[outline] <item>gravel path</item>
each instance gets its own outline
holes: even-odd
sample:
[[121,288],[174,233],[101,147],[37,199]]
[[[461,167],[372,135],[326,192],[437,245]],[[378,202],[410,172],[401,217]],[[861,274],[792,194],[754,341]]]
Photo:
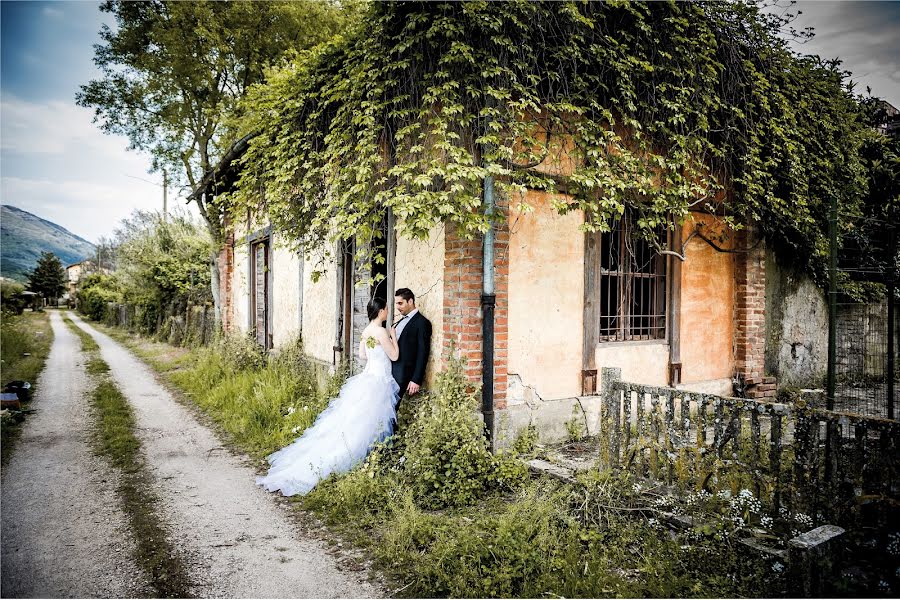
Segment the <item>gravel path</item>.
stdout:
[[255,470],[225,450],[211,430],[201,424],[158,383],[150,369],[119,344],[73,316],[77,323],[95,339],[116,383],[134,408],[140,440],[151,475],[157,483],[162,516],[170,524],[172,544],[182,552],[191,571],[188,575],[194,586],[191,593],[200,597],[322,597],[372,597],[384,595],[384,591],[365,581],[366,571],[341,571],[322,541],[300,537],[288,511],[275,497],[254,484]]
[[133,544],[125,515],[121,513],[115,491],[115,473],[105,460],[94,455],[90,446],[91,415],[86,395],[90,388],[79,339],[65,326],[59,313],[51,310],[50,319],[55,338],[31,406],[37,411],[26,420],[15,450],[2,474],[2,597],[123,597],[146,596],[152,593],[142,571],[132,561]]

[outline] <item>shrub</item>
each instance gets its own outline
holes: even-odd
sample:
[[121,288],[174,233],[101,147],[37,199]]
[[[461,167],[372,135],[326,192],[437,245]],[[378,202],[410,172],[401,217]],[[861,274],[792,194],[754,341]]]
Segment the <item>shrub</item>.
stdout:
[[122,301],[122,295],[117,281],[114,276],[99,273],[88,276],[81,280],[77,294],[78,298],[78,308],[81,313],[96,321],[104,321],[107,317],[107,307],[109,302],[118,303]]
[[27,298],[21,295],[25,288],[24,285],[17,282],[4,280],[0,284],[0,306],[4,315],[10,314],[21,315],[28,303]]
[[477,414],[477,391],[471,388],[463,373],[462,362],[458,359],[450,359],[446,370],[438,375],[433,393],[420,401],[414,418],[404,436],[405,452],[404,472],[416,499],[423,507],[436,508],[466,505],[478,498],[489,488],[499,486],[514,488],[526,477],[525,466],[505,455],[493,456],[485,436],[483,425]]

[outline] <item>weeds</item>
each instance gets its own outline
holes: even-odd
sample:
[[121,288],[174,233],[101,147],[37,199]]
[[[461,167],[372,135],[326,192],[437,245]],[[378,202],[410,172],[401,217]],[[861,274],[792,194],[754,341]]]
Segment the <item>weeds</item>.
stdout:
[[[22,380],[30,382],[34,394],[37,379],[43,368],[53,340],[53,332],[50,326],[48,312],[26,312],[18,316],[6,311],[0,320],[0,378],[4,386],[11,381]],[[21,424],[24,420],[28,410],[26,406],[25,410],[5,410],[0,418],[0,456],[0,464],[5,466],[11,456],[21,430]]]
[[[474,394],[457,365],[450,364],[429,394],[406,399],[401,406],[397,434],[374,447],[365,462],[351,472],[322,481],[308,496],[292,498],[297,505],[315,513],[334,529],[371,552],[376,564],[397,585],[394,595],[414,597],[679,596],[754,596],[775,594],[781,581],[760,570],[770,567],[747,555],[720,532],[674,535],[654,521],[652,511],[635,510],[633,482],[628,477],[595,471],[573,485],[544,480],[529,481],[525,464],[507,455],[493,455],[485,443]],[[315,370],[297,344],[260,363],[236,339],[189,354],[194,361],[178,358],[183,367],[173,369],[170,361],[158,367],[229,433],[238,447],[259,456],[285,445],[300,434],[337,393],[343,378],[338,374],[319,389]],[[514,452],[533,453],[537,432],[532,428],[517,441]]]

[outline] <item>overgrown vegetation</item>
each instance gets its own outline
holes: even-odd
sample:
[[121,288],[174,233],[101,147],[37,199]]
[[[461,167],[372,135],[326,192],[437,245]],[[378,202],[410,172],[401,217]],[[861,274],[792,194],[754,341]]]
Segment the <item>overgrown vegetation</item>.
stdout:
[[120,322],[120,304],[125,307],[127,325],[131,330],[146,335],[171,333],[173,322],[180,320],[180,331],[188,318],[187,313],[192,306],[202,306],[211,303],[209,257],[212,247],[209,235],[192,217],[182,211],[175,211],[164,216],[160,213],[137,211],[129,218],[123,220],[115,235],[114,246],[117,269],[111,273],[94,273],[86,276],[79,282],[78,307],[81,313],[97,321]]
[[[427,397],[401,405],[400,428],[395,436],[376,446],[362,465],[346,475],[323,481],[309,496],[294,499],[356,544],[365,545],[396,587],[395,595],[416,597],[603,596],[753,596],[778,594],[784,582],[771,565],[737,544],[726,527],[674,535],[652,519],[660,511],[635,509],[646,490],[637,488],[629,478],[593,472],[574,485],[529,478],[524,464],[510,454],[492,455],[486,446],[476,408],[474,392],[466,386],[458,364],[449,365]],[[301,434],[338,391],[343,376],[333,376],[320,388],[316,371],[296,343],[272,358],[261,355],[251,339],[229,338],[212,347],[189,350],[166,348],[164,344],[140,342],[139,352],[216,421],[239,447],[258,458],[285,445]],[[534,451],[533,430],[518,443],[522,451]]]
[[92,375],[94,386],[90,396],[95,422],[93,441],[95,452],[110,462],[118,471],[116,491],[128,520],[135,544],[136,562],[145,570],[157,596],[165,598],[177,598],[188,597],[190,583],[187,578],[187,570],[175,548],[169,540],[161,519],[159,499],[153,491],[152,478],[148,472],[136,433],[136,423],[132,407],[110,377],[108,365],[100,358],[99,347],[92,337],[66,317],[66,324],[81,339],[82,351],[88,354],[87,372]]
[[464,236],[478,236],[498,214],[485,215],[480,205],[485,177],[495,176],[512,206],[525,188],[557,192],[555,206],[561,212],[584,210],[586,230],[605,230],[627,210],[636,217],[636,233],[656,243],[659,229],[682,221],[691,207],[704,207],[733,225],[755,221],[783,254],[820,275],[826,258],[827,202],[835,194],[846,211],[858,211],[868,182],[859,151],[864,137],[875,135],[838,62],[791,53],[782,34],[790,29],[790,16],[767,13],[754,3],[522,2],[371,3],[360,25],[330,43],[303,54],[248,93],[239,130],[256,134],[243,158],[239,190],[231,198],[236,220],[249,210],[265,212],[277,229],[309,251],[334,238],[372,241],[385,209],[393,209],[400,235],[425,238],[434,225],[445,222]]
[[[0,382],[4,386],[12,381],[26,381],[32,384],[32,395],[36,389],[37,378],[42,371],[53,341],[53,333],[47,312],[27,312],[17,316],[4,311],[0,323]],[[0,419],[2,443],[2,460],[0,464],[6,464],[13,451],[16,439],[20,432],[20,426],[30,409],[27,402],[21,410],[4,410]]]

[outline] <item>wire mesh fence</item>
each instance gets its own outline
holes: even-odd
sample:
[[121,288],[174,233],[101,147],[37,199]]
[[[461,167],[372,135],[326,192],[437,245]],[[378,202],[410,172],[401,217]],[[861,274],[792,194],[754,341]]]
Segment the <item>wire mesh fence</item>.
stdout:
[[839,235],[835,226],[831,241],[833,257],[833,281],[829,294],[831,300],[830,323],[832,330],[829,355],[829,378],[826,395],[827,407],[835,410],[891,419],[897,418],[900,375],[897,371],[897,342],[900,337],[900,309],[897,300],[898,267],[900,263],[897,245],[897,218],[839,214],[835,209],[831,218],[841,223]]

